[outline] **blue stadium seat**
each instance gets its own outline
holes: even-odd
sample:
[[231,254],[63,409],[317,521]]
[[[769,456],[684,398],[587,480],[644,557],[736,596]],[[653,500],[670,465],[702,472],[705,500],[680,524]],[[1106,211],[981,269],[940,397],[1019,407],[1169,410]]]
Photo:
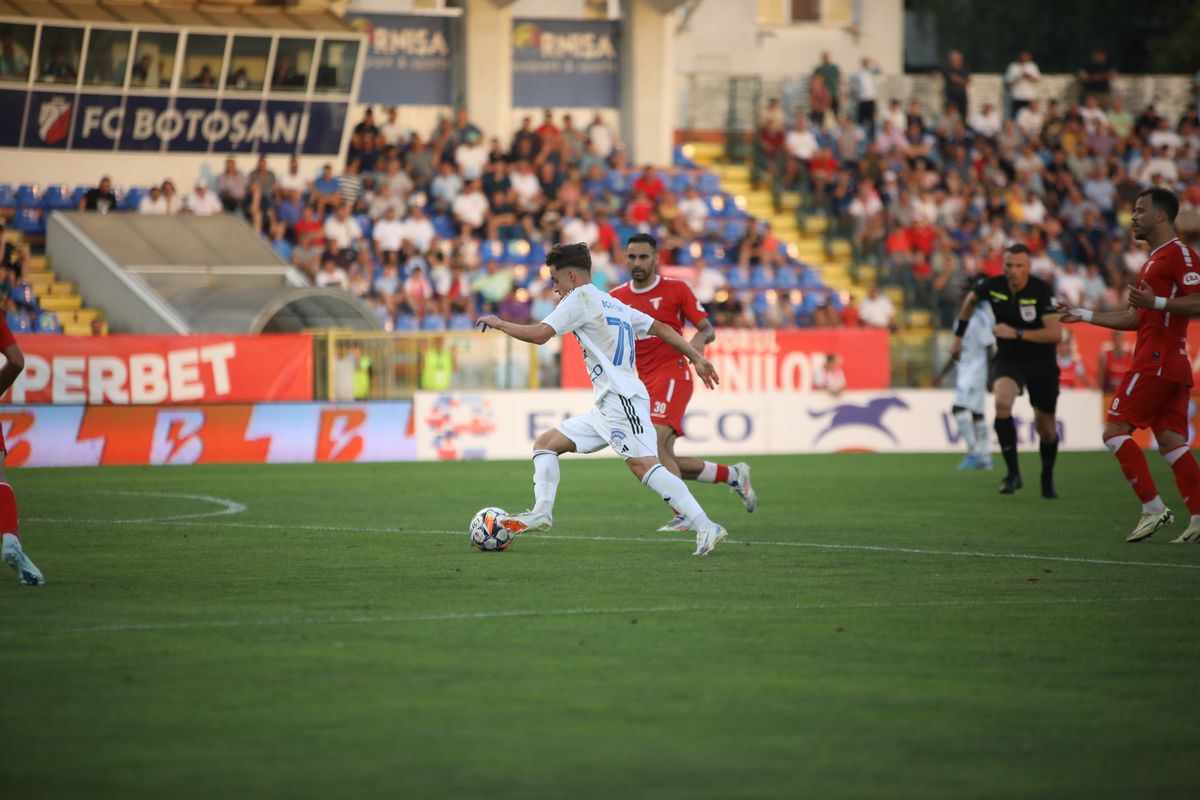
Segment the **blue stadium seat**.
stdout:
[[406,313],[397,313],[394,323],[394,330],[398,332],[403,332],[416,331],[418,328],[416,317]]
[[695,258],[692,253],[690,247],[680,247],[676,253],[676,264],[679,266],[691,266],[695,264]]
[[449,330],[470,330],[474,328],[474,321],[469,315],[459,312],[451,315],[448,327]]
[[685,170],[679,170],[671,179],[669,186],[670,190],[676,194],[682,194],[688,189],[693,187],[694,183],[693,178],[691,173]]
[[705,262],[711,264],[718,264],[725,263],[728,257],[726,249],[719,242],[709,241],[705,241],[702,246],[702,255]]
[[48,210],[57,210],[70,209],[74,206],[65,186],[57,185],[48,186],[42,196],[43,207]]
[[718,176],[714,173],[706,171],[700,174],[698,184],[698,188],[701,194],[706,197],[718,194],[721,192],[720,182]]
[[606,182],[609,191],[615,194],[622,195],[628,194],[632,186],[632,182],[627,174],[613,168],[607,173]]
[[35,325],[36,331],[40,333],[62,333],[62,328],[57,316],[52,312],[42,311],[37,317]]
[[33,332],[33,327],[27,314],[16,312],[10,312],[6,314],[6,320],[10,329],[15,333],[29,333]]
[[536,270],[545,264],[546,251],[547,249],[544,241],[532,241],[530,245],[529,251],[527,255],[527,264],[534,270]]
[[429,314],[421,321],[420,330],[425,331],[431,331],[436,332],[445,331],[447,327],[446,321],[440,314]]
[[73,206],[77,209],[90,187],[82,185],[75,187],[72,197]]
[[750,287],[751,281],[751,275],[742,273],[744,272],[739,267],[732,267],[729,272],[729,281],[731,288],[738,289],[745,289]]
[[46,228],[44,215],[41,208],[34,206],[23,206],[18,208],[15,217],[15,227],[24,234],[38,236],[45,234]]
[[724,241],[732,243],[740,240],[745,237],[748,229],[748,224],[746,220],[742,218],[734,218],[728,220],[725,224],[725,230]]
[[16,303],[27,306],[34,309],[41,310],[35,293],[32,286],[28,284],[19,284],[12,289],[11,296]]
[[41,206],[40,191],[39,187],[35,184],[21,184],[18,189],[16,198],[18,209]]
[[695,168],[696,164],[692,159],[688,158],[684,151],[685,146],[679,145],[674,148],[673,155],[673,165],[677,167],[688,168]]
[[799,288],[800,284],[796,269],[791,266],[784,265],[777,268],[776,273],[775,285],[782,289],[789,290]]
[[373,229],[373,222],[368,214],[357,214],[352,217],[359,225],[365,239],[371,242]]
[[140,187],[132,187],[122,193],[118,201],[118,209],[125,211],[137,211],[142,200],[148,193],[147,189]]
[[774,278],[769,269],[763,266],[757,266],[752,268],[750,282],[752,287],[758,289],[771,288],[774,284]]
[[438,237],[444,239],[452,238],[455,234],[454,225],[452,220],[449,215],[443,214],[437,214],[432,217],[431,221],[435,232]]
[[4,183],[0,183],[0,209],[15,209],[17,205],[17,193],[11,184]]

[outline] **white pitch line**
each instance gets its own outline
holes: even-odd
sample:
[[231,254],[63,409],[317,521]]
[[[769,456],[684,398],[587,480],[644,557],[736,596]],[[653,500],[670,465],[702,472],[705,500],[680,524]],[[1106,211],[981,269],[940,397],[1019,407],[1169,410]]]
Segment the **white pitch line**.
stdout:
[[[1185,569],[1200,570],[1200,564],[1088,558],[1089,557],[948,550],[816,542],[739,540],[730,538],[726,540],[725,549],[732,545],[740,545],[838,550],[947,557],[1042,561],[1096,565]],[[465,532],[439,529],[412,529],[381,527],[231,522],[198,522],[189,520],[171,521],[173,525],[210,526],[256,529],[321,531],[334,532],[465,536]],[[564,541],[618,542],[640,544],[692,544],[689,538],[593,536],[572,536],[534,533],[531,538]],[[111,524],[143,524],[164,521],[164,520],[56,520],[63,523]]]
[[173,522],[238,514],[246,510],[246,505],[230,500],[213,496],[165,492],[107,491],[105,492],[80,492],[80,494],[100,494],[139,497],[154,497],[191,500],[206,502],[221,506],[220,510],[205,512],[180,514],[163,517],[153,517],[137,519],[111,520],[68,518],[45,518],[31,517],[26,521],[44,523],[132,524],[145,524],[167,522]]
[[692,605],[641,607],[538,609],[464,612],[443,612],[391,615],[303,618],[299,619],[275,618],[201,621],[197,622],[123,623],[58,629],[64,633],[102,633],[244,627],[277,627],[379,624],[401,622],[456,621],[485,619],[599,615],[693,613],[726,613],[776,611],[825,611],[884,610],[914,608],[945,608],[991,606],[1042,606],[1065,605],[1128,604],[1155,602],[1192,602],[1200,598],[1190,597],[1120,597],[1116,598],[1074,598],[918,601],[903,603],[881,602],[839,604],[835,603],[753,606],[714,606]]

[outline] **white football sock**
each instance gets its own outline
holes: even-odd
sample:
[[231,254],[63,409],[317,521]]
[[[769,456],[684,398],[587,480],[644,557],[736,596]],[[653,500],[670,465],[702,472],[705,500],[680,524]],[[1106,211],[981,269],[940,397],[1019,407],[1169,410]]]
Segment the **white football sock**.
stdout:
[[991,430],[985,418],[981,418],[973,421],[978,455],[985,460],[990,458],[990,442]]
[[956,422],[959,435],[966,444],[968,454],[973,454],[977,453],[976,430],[970,412],[964,409],[954,413],[954,417]]
[[685,519],[693,530],[702,531],[711,527],[712,522],[687,488],[683,481],[660,464],[656,464],[642,477],[642,482],[655,491]]
[[533,510],[539,513],[551,514],[555,500],[557,488],[560,480],[560,468],[558,454],[553,451],[545,450],[536,450],[533,455],[534,473],[535,504]]
[[697,482],[712,483],[716,483],[717,464],[703,460],[703,466],[701,471],[697,478]]
[[1151,501],[1141,504],[1144,511],[1149,512],[1160,513],[1166,509],[1165,505],[1158,494]]
[[1190,523],[1194,525],[1200,524],[1200,514],[1195,514],[1190,516]]

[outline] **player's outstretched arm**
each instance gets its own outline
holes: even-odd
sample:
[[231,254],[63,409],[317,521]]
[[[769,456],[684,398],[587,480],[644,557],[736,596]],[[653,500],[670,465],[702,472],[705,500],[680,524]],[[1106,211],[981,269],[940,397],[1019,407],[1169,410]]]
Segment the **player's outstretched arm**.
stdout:
[[705,346],[715,341],[716,336],[712,324],[706,319],[702,319],[696,325],[697,331],[690,341],[693,347],[699,352],[703,354]]
[[488,315],[478,319],[476,324],[481,326],[484,333],[489,327],[498,330],[518,340],[540,345],[545,343],[556,335],[555,328],[543,322],[533,325],[524,325],[510,322],[493,315]]
[[1175,298],[1158,297],[1153,294],[1153,290],[1143,281],[1137,287],[1130,290],[1129,300],[1131,305],[1135,308],[1164,310],[1168,312],[1188,316],[1200,315],[1200,292]]
[[1071,307],[1065,304],[1060,304],[1057,308],[1060,321],[1065,324],[1074,324],[1080,322],[1086,322],[1099,326],[1117,330],[1130,331],[1137,330],[1140,319],[1139,313],[1133,309],[1129,309],[1113,312],[1099,312],[1077,307]]
[[709,361],[686,340],[669,326],[659,321],[655,321],[649,329],[649,333],[664,340],[675,349],[687,357],[696,368],[696,372],[708,388],[713,389],[719,382],[719,377],[713,364]]

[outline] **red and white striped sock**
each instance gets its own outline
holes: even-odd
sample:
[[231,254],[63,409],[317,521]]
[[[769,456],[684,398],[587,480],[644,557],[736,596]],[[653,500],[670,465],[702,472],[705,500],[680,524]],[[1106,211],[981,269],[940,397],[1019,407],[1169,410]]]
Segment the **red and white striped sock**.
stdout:
[[737,471],[728,466],[705,461],[702,470],[697,478],[697,482],[712,483],[724,483],[732,485],[737,483]]
[[1144,506],[1148,505],[1158,498],[1158,492],[1151,477],[1146,459],[1139,445],[1129,435],[1118,435],[1105,440],[1105,445],[1116,457],[1126,478]]

